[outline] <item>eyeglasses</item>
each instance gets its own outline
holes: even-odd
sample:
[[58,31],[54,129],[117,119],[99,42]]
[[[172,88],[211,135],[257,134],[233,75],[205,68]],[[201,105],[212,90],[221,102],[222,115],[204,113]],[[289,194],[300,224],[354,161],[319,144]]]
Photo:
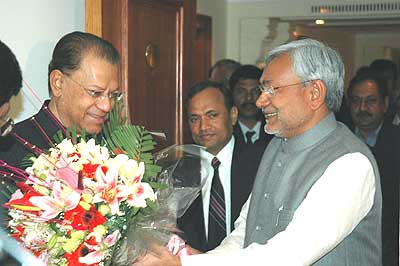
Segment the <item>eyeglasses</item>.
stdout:
[[97,102],[105,100],[107,98],[111,101],[113,102],[118,101],[122,99],[123,93],[117,90],[109,93],[107,94],[105,94],[103,90],[97,90],[85,87],[80,83],[75,80],[68,75],[66,74],[63,75],[66,77],[82,88],[87,94]]
[[379,100],[377,97],[373,96],[361,97],[357,96],[353,96],[349,98],[352,105],[356,106],[360,106],[362,103],[363,102],[368,106],[372,106],[376,105],[379,101]]
[[13,119],[9,118],[8,118],[4,120],[2,119],[0,119],[1,126],[0,127],[0,136],[3,137],[7,136],[12,130],[14,127],[14,123]]
[[269,85],[267,80],[264,80],[257,88],[261,93],[263,92],[273,97],[276,96],[277,90],[282,88],[287,87],[303,84],[314,81],[312,80],[308,80],[292,84],[279,86],[275,87]]

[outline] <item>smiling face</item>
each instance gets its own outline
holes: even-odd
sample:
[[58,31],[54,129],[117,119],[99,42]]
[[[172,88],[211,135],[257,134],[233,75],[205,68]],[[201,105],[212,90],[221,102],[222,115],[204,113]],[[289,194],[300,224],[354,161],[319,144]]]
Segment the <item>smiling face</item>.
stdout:
[[[267,84],[276,88],[276,95],[274,96],[262,92],[256,103],[257,107],[262,109],[266,120],[265,131],[270,134],[273,134],[280,137],[290,138],[299,135],[303,133],[314,125],[312,103],[314,97],[312,93],[313,86],[312,82],[301,83],[301,81],[297,76],[292,69],[292,64],[288,54],[282,54],[273,60],[264,70],[260,80],[261,84]],[[286,86],[290,84],[297,84],[292,86]],[[321,107],[315,105],[315,109]],[[281,88],[276,87],[285,86]]]
[[107,95],[119,89],[118,74],[119,69],[117,65],[111,64],[104,59],[89,53],[82,60],[80,68],[72,73],[64,74],[58,70],[54,70],[50,76],[50,82],[52,89],[52,98],[49,106],[52,111],[65,127],[71,127],[76,124],[79,133],[84,128],[88,134],[95,134],[99,133],[108,113],[113,108],[113,101],[105,97],[105,99],[96,99],[89,94],[89,91],[99,91]]
[[218,89],[210,87],[198,93],[190,100],[188,108],[189,125],[192,136],[195,143],[206,147],[207,151],[214,155],[215,155],[228,143],[232,136],[233,126],[237,120],[237,110],[235,106],[228,112],[223,95]]

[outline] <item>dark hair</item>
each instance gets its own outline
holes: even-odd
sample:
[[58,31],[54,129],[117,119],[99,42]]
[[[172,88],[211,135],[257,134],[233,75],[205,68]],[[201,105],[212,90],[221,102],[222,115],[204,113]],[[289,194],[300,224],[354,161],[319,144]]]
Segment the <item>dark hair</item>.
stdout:
[[224,67],[233,71],[234,71],[240,67],[241,65],[242,64],[234,60],[230,59],[222,59],[220,60],[219,60],[210,68],[208,77],[210,78],[212,73],[214,69],[220,67]]
[[233,100],[232,91],[227,88],[220,83],[215,82],[207,80],[206,80],[199,83],[198,83],[189,89],[189,91],[185,100],[185,106],[186,114],[187,114],[191,99],[196,95],[202,91],[208,88],[214,88],[218,90],[223,94],[224,98],[224,102],[226,107],[228,111],[230,111],[234,105]]
[[262,74],[262,70],[253,65],[244,65],[235,70],[235,71],[230,78],[229,83],[229,87],[233,92],[233,90],[237,83],[240,79],[254,79],[258,81],[260,78]]
[[387,75],[384,74],[386,73],[390,73],[393,80],[397,80],[397,66],[393,61],[385,59],[376,59],[370,64],[370,68],[374,71],[375,71],[378,76],[384,79],[388,79]]
[[[94,54],[94,55],[104,59],[114,65],[118,65],[120,62],[120,57],[118,52],[111,43],[93,34],[83,32],[75,31],[64,36],[58,41],[54,49],[51,60],[48,67],[48,76],[49,78],[52,71],[57,69],[64,73],[69,73],[79,69],[84,56],[90,53]],[[48,83],[49,90],[51,90],[50,85]]]
[[18,94],[22,86],[22,76],[20,67],[18,62],[14,54],[7,45],[0,41],[0,106],[10,101],[10,98],[14,95]]
[[354,87],[364,81],[369,80],[375,82],[378,88],[379,95],[380,95],[383,100],[388,94],[388,88],[386,80],[385,80],[378,75],[377,75],[373,69],[369,68],[363,68],[362,71],[358,71],[357,73],[349,83],[349,87],[347,93],[349,97],[352,97],[352,93],[354,89]]

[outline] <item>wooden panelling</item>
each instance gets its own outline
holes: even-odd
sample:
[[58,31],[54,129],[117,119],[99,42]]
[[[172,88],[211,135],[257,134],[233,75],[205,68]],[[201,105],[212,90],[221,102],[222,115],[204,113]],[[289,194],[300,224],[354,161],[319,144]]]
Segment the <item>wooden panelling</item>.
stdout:
[[[183,115],[183,98],[185,94],[185,89],[193,85],[194,72],[196,68],[194,61],[193,51],[195,34],[196,0],[101,0],[101,36],[112,42],[121,54],[121,87],[125,94],[126,112],[132,123],[146,126],[150,130],[161,131],[167,133],[167,140],[159,146],[163,147],[173,144],[179,144],[183,142],[183,128],[187,128]],[[153,44],[155,56],[155,67],[150,67],[146,62],[145,49],[149,44]],[[94,19],[94,23],[98,23],[97,19],[87,14],[88,21]],[[97,4],[92,0],[86,0],[87,4],[91,3]],[[86,31],[92,32],[93,26]]]

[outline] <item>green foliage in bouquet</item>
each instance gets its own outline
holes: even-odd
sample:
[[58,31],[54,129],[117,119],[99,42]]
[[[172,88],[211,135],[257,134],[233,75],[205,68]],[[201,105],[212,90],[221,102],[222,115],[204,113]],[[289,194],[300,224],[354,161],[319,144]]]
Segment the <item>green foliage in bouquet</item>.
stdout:
[[146,169],[144,176],[145,179],[157,176],[161,169],[159,166],[155,165],[151,151],[153,151],[156,143],[153,138],[150,132],[146,130],[143,126],[131,125],[126,125],[126,119],[121,116],[123,105],[119,103],[117,103],[109,115],[109,120],[104,124],[103,128],[104,140],[108,149],[114,152],[114,154],[125,153],[131,158],[137,161],[141,161],[145,163]]

